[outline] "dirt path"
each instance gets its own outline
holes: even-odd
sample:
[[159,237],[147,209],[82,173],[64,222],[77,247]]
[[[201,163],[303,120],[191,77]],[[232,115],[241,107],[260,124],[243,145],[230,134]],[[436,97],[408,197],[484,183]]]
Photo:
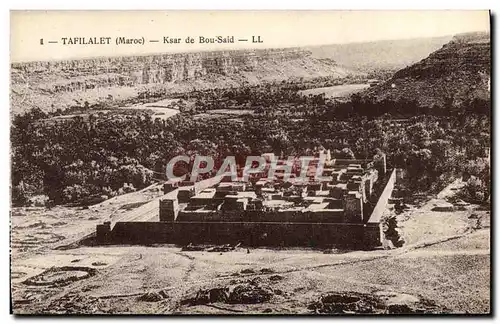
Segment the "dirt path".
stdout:
[[[401,279],[387,271],[392,263],[401,264],[411,278],[419,278],[420,271],[425,271],[425,263],[429,260],[429,270],[436,272],[435,263],[447,270],[448,263],[453,268],[458,261],[466,261],[468,267],[474,267],[475,262],[482,264],[490,254],[489,243],[489,228],[479,229],[470,225],[478,218],[468,219],[472,211],[444,212],[435,212],[431,210],[436,200],[432,200],[420,208],[407,214],[401,228],[413,238],[401,248],[390,250],[360,251],[340,251],[336,254],[324,254],[320,251],[301,249],[278,250],[268,249],[253,249],[250,255],[244,249],[223,253],[193,252],[182,251],[177,247],[168,245],[155,247],[133,246],[81,247],[73,250],[61,251],[48,250],[40,255],[26,254],[29,258],[13,259],[13,270],[24,272],[41,271],[51,266],[78,265],[90,266],[97,261],[105,263],[94,277],[73,283],[69,286],[49,289],[38,289],[39,300],[29,305],[27,309],[43,309],[52,303],[63,305],[77,293],[78,297],[101,301],[116,311],[125,312],[129,309],[143,309],[147,313],[173,312],[178,310],[178,301],[201,288],[228,284],[233,281],[243,281],[258,278],[265,280],[274,275],[282,275],[282,288],[291,290],[290,300],[299,304],[324,288],[339,284],[363,290],[377,289],[399,291],[408,289],[410,293],[426,294],[410,281]],[[122,210],[121,198],[100,206],[97,210],[115,212],[117,219],[138,220],[157,212],[158,196],[129,210]],[[137,301],[137,296],[157,290],[168,291],[169,298],[157,303],[145,303]],[[484,286],[485,268],[477,268],[479,276],[474,275],[472,283]],[[468,288],[461,298],[484,298],[482,288],[473,288],[480,292],[474,297]],[[15,289],[34,294],[34,287],[24,287],[16,282]],[[443,273],[446,282],[454,282],[456,274]],[[134,204],[144,201],[144,197],[137,195]],[[305,286],[303,293],[294,290]],[[479,220],[490,215],[480,214]],[[131,308],[121,307],[121,303],[127,304]],[[83,303],[78,307],[86,307],[83,301],[73,303]],[[363,271],[363,275],[357,276],[358,271]],[[77,212],[74,217],[82,217]],[[18,306],[22,311],[25,306]]]

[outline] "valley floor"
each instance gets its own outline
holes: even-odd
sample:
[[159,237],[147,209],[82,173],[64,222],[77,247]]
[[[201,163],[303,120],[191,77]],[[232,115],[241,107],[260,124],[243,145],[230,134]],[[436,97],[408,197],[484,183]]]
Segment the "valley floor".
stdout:
[[[439,212],[430,210],[446,198],[442,195],[418,208],[412,208],[397,217],[406,243],[402,248],[389,250],[361,251],[325,251],[309,249],[238,248],[231,252],[183,251],[177,246],[125,246],[81,247],[70,249],[52,249],[57,246],[63,246],[93,228],[98,221],[128,217],[136,208],[148,211],[147,202],[158,197],[158,189],[154,186],[142,191],[116,198],[84,210],[66,207],[36,210],[14,209],[12,215],[12,252],[11,261],[13,313],[18,314],[47,313],[77,313],[92,314],[105,313],[148,314],[228,314],[255,313],[294,314],[329,312],[324,294],[342,294],[342,308],[335,302],[333,311],[348,313],[361,311],[383,313],[399,312],[490,313],[490,212],[478,210],[478,206],[470,206],[461,211]],[[37,275],[51,268],[61,270]],[[43,285],[51,280],[60,284]],[[69,270],[65,277],[62,270]]]

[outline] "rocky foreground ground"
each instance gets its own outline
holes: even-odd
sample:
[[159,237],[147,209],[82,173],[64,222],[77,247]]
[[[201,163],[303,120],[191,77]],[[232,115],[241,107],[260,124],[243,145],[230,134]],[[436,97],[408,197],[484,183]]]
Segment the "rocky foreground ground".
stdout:
[[149,215],[148,203],[159,195],[155,186],[142,191],[115,198],[88,209],[59,207],[48,210],[44,208],[12,209],[11,279],[13,307],[14,314],[50,313],[63,314],[136,313],[145,314],[237,314],[246,313],[295,314],[350,314],[357,313],[380,314],[403,313],[489,313],[490,306],[490,212],[478,206],[469,205],[453,211],[435,211],[454,191],[449,187],[440,195],[419,207],[412,206],[398,216],[400,229],[406,242],[402,248],[370,251],[355,251],[269,248],[249,249],[241,247],[229,252],[208,252],[215,250],[187,251],[175,246],[119,246],[89,247],[72,245],[76,238],[89,234],[97,222],[126,218],[130,215]]

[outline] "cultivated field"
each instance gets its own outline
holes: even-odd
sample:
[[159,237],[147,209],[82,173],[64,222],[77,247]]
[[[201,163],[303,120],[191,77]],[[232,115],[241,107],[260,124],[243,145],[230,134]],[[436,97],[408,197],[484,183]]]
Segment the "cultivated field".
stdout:
[[165,99],[156,102],[150,103],[118,107],[121,109],[125,109],[129,110],[129,109],[141,111],[149,111],[153,112],[152,117],[153,119],[158,118],[165,120],[179,113],[179,109],[172,108],[178,100],[176,99]]
[[346,97],[353,94],[362,91],[370,86],[367,84],[344,84],[346,85],[341,85],[328,87],[316,88],[300,91],[300,93],[306,95],[310,95],[325,94],[325,97],[330,98]]

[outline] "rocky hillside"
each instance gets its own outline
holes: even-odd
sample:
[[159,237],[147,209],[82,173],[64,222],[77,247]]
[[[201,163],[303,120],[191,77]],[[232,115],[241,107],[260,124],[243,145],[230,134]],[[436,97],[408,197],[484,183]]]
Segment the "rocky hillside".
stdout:
[[264,81],[279,81],[294,78],[308,78],[324,76],[344,77],[353,72],[339,66],[332,60],[312,57],[309,51],[294,48],[286,49],[190,53],[153,55],[134,57],[118,57],[63,61],[19,63],[11,65],[12,95],[12,111],[16,113],[37,106],[44,110],[64,109],[75,104],[80,105],[86,101],[91,104],[108,100],[124,100],[137,96],[139,92],[152,87],[160,87],[172,92],[206,88],[239,86],[243,84],[253,84]]
[[490,95],[490,72],[491,68],[490,33],[468,33],[458,35],[438,50],[432,53],[426,58],[417,63],[396,72],[392,78],[386,82],[365,91],[362,96],[373,100],[380,101],[385,99],[396,100],[403,98],[410,100],[416,100],[423,106],[443,105],[448,102],[458,105],[465,100],[474,98],[489,99]]

